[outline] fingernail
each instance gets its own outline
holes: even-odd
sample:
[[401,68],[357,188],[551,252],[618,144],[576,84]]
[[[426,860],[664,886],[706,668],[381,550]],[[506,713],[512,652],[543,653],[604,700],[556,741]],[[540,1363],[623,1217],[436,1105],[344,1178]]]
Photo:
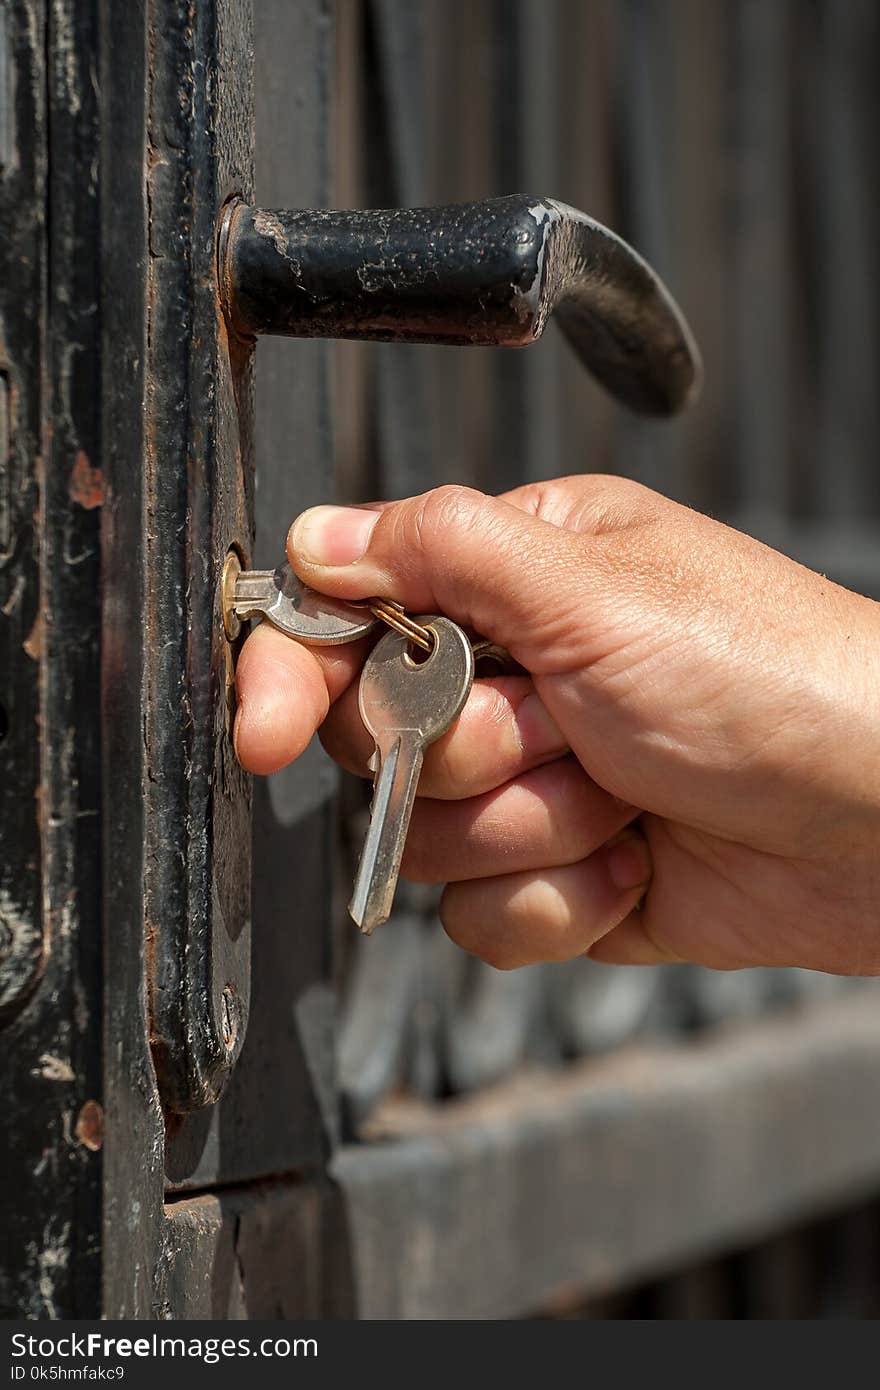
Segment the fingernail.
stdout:
[[609,845],[606,850],[606,862],[609,875],[616,888],[623,893],[648,883],[652,874],[652,864],[648,845],[643,836],[634,831],[624,831],[619,839]]
[[372,532],[379,519],[379,513],[347,507],[321,505],[309,509],[298,518],[291,529],[289,546],[303,559],[314,564],[330,566],[344,566],[352,564],[364,556]]
[[546,753],[566,750],[567,744],[566,738],[548,711],[537,692],[531,691],[521,702],[516,711],[516,721],[521,747],[529,753],[539,756]]

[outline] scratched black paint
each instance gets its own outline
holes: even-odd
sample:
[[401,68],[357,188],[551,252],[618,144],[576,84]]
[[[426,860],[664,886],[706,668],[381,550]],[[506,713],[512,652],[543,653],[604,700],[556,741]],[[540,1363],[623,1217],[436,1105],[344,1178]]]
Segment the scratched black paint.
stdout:
[[101,1151],[81,1144],[76,1119],[89,1101],[98,1110],[102,1098],[101,873],[100,569],[102,516],[100,397],[100,319],[94,311],[98,293],[98,190],[92,171],[98,111],[96,90],[84,75],[96,45],[94,4],[11,0],[0,11],[6,30],[6,142],[0,177],[0,364],[8,387],[9,457],[1,461],[9,506],[0,563],[0,678],[10,720],[0,776],[0,914],[6,1010],[3,1022],[4,1126],[8,1135],[0,1194],[0,1307],[7,1317],[96,1316],[100,1308]]
[[473,346],[522,346],[537,340],[554,311],[575,353],[600,382],[630,408],[647,414],[670,415],[690,404],[700,387],[699,353],[684,318],[658,277],[626,243],[595,221],[555,200],[516,195],[476,202],[424,208],[352,211],[234,209],[221,238],[221,278],[228,317],[237,332]]
[[[232,193],[250,188],[249,76],[244,45],[248,6],[236,0],[186,7],[154,1],[158,23],[152,26],[148,124],[150,236],[148,291],[150,389],[147,404],[145,580],[145,709],[147,844],[145,879],[152,1045],[164,1105],[181,1115],[215,1102],[245,1041],[250,993],[250,780],[237,763],[227,732],[225,694],[227,650],[218,597],[222,566],[230,546],[249,553],[252,541],[252,503],[250,351],[238,342],[230,354],[215,292],[214,257],[216,211]],[[224,71],[224,54],[233,51],[238,61]]]

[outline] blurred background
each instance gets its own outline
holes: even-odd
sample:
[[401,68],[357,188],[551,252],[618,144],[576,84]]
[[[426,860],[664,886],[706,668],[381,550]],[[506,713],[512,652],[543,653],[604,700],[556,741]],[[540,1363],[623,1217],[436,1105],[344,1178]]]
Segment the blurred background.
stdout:
[[[393,206],[464,200],[514,192],[555,196],[584,210],[626,237],[662,273],[690,319],[705,358],[705,392],[687,418],[664,425],[630,419],[585,377],[554,330],[527,352],[263,341],[258,352],[257,565],[276,563],[290,519],[311,502],[401,496],[452,480],[495,491],[532,479],[588,470],[626,474],[762,538],[846,585],[880,598],[878,166],[880,7],[872,0],[332,0],[291,5],[256,0],[258,198],[261,206]],[[652,1097],[644,1166],[633,1174],[622,1150],[615,1190],[638,1187],[639,1229],[651,1228],[667,1197],[652,1174],[694,1164],[694,1201],[676,1216],[675,1237],[640,1243],[640,1235],[605,1233],[600,1269],[586,1245],[567,1260],[564,1291],[555,1272],[490,1305],[498,1316],[866,1317],[880,1312],[880,1168],[862,1129],[818,1115],[811,1078],[836,1046],[841,1078],[852,1074],[845,1047],[865,1052],[854,1023],[880,1004],[874,984],[793,971],[618,970],[584,962],[501,975],[454,951],[438,928],[434,893],[402,884],[393,921],[365,943],[353,933],[344,909],[365,824],[368,788],[338,777],[318,748],[258,791],[255,879],[255,1055],[259,1055],[259,973],[281,972],[296,1009],[316,979],[333,986],[339,1009],[327,1015],[336,1060],[333,1122],[350,1148],[411,1139],[463,1105],[513,1104],[517,1086],[552,1087],[562,1072],[587,1100],[630,1057],[647,1069]],[[736,1153],[720,1153],[696,1138],[708,1101],[662,1109],[666,1057],[701,1057],[722,1092],[731,1066],[752,1086]],[[786,1106],[792,1151],[810,1160],[791,1181],[761,1119],[780,1098],[766,1067],[788,1047]],[[268,869],[272,843],[318,818],[328,854],[316,864],[313,838]],[[298,955],[282,957],[278,925],[281,898],[296,898]],[[436,1283],[389,1315],[449,1315]],[[478,1213],[461,1209],[457,1250],[464,1266],[482,1237]],[[615,1173],[615,1119],[598,1124],[608,1172]],[[431,1225],[429,1198],[416,1198],[409,1218]],[[737,1185],[744,1171],[763,1194],[751,1204]],[[582,1202],[605,1200],[586,1170]],[[627,1113],[638,1122],[638,1091],[625,1090]],[[501,1143],[498,1183],[511,1182]],[[854,1081],[849,1110],[862,1103]]]

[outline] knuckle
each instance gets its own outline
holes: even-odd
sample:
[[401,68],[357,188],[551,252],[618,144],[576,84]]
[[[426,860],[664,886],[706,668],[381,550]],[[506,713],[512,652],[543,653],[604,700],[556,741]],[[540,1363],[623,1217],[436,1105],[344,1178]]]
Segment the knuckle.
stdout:
[[447,484],[434,489],[418,499],[413,519],[414,528],[419,541],[431,542],[453,529],[460,529],[469,525],[478,510],[483,499],[479,492],[463,485]]
[[595,518],[594,527],[597,534],[638,528],[656,519],[664,501],[659,494],[637,481],[612,475],[602,475],[596,479],[597,487],[592,502]]

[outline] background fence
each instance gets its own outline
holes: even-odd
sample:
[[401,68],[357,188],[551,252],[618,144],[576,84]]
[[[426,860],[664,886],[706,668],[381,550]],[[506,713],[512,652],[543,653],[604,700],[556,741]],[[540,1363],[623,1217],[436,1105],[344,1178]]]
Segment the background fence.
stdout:
[[[880,392],[880,279],[877,272],[880,7],[868,0],[359,0],[301,7],[309,42],[279,54],[273,3],[257,3],[257,197],[260,205],[390,206],[461,200],[517,191],[558,196],[604,221],[632,242],[664,275],[695,329],[706,362],[705,394],[687,418],[664,426],[626,418],[585,376],[555,332],[529,353],[265,340],[258,350],[257,565],[276,562],[292,515],[317,500],[400,496],[451,480],[494,491],[531,479],[588,470],[624,473],[767,540],[845,584],[880,597]],[[367,790],[337,775],[317,747],[258,792],[254,926],[299,1001],[312,974],[336,981],[343,1007],[334,1034],[345,1138],[381,1133],[401,1092],[436,1107],[535,1065],[563,1068],[574,1058],[779,1009],[793,1009],[820,994],[873,988],[797,971],[718,974],[687,967],[621,971],[583,961],[499,975],[450,947],[435,920],[433,891],[402,885],[393,922],[367,943],[356,939],[343,911],[366,814]],[[865,1310],[877,1260],[852,1232],[877,1225],[873,1207],[866,1216],[788,1239],[746,1264],[707,1267],[647,1292],[629,1311],[839,1311],[840,1301],[815,1290],[838,1267],[857,1271],[850,1309]],[[333,868],[304,880],[304,862],[337,824]],[[288,844],[287,870],[261,874],[259,859]],[[277,921],[286,914],[298,954],[282,957]],[[327,70],[306,59],[323,44]]]

